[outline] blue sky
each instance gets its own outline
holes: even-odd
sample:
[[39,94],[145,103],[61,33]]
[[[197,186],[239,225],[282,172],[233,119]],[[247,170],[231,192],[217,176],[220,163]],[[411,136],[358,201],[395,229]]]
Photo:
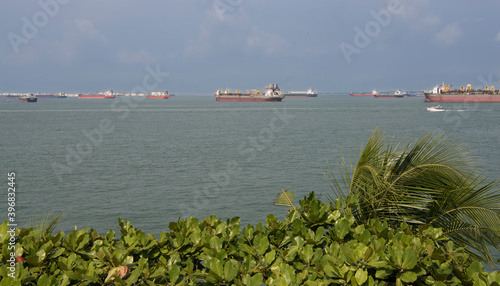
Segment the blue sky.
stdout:
[[147,1],[115,0],[102,1],[52,0],[27,1],[0,0],[0,92],[98,92],[110,89],[126,92],[141,84],[150,69],[169,74],[154,88],[178,94],[212,94],[217,88],[250,89],[261,89],[270,82],[278,82],[283,90],[304,90],[311,86],[321,92],[339,92],[401,89],[410,90],[430,89],[435,85],[442,82],[458,86],[470,83],[478,87],[485,84],[499,86],[500,74],[500,27],[499,22],[500,2],[494,0],[473,2],[460,0],[428,1],[404,0],[382,1],[333,1],[195,0]]

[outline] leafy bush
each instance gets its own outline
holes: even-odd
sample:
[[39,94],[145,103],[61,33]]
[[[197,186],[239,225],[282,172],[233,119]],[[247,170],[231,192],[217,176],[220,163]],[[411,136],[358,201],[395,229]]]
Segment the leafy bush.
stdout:
[[486,273],[481,263],[470,258],[464,250],[456,247],[438,228],[413,229],[403,222],[398,229],[390,228],[385,220],[373,219],[365,224],[356,224],[354,217],[350,212],[349,205],[356,198],[347,198],[348,202],[336,201],[327,205],[315,199],[313,192],[281,221],[272,215],[268,216],[265,223],[241,227],[239,218],[224,220],[211,216],[200,221],[193,217],[170,223],[170,232],[162,232],[159,239],[134,227],[130,223],[119,218],[120,233],[118,237],[112,229],[102,236],[92,229],[76,230],[66,235],[62,232],[55,234],[47,233],[42,235],[31,229],[15,229],[15,273],[9,269],[11,255],[8,223],[4,222],[0,227],[1,263],[0,267],[1,285],[260,285],[264,283],[270,285],[499,285],[500,276],[498,272]]

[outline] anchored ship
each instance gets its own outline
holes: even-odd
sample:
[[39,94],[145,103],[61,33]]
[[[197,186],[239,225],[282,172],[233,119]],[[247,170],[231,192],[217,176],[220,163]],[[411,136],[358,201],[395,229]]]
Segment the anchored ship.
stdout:
[[231,89],[226,89],[224,92],[221,88],[215,92],[216,101],[281,101],[284,97],[279,88],[277,84],[273,83],[265,87],[266,90],[264,94],[258,90],[254,89],[250,91],[248,89],[245,94],[238,90],[232,92]]
[[112,90],[102,93],[94,94],[78,94],[79,98],[115,98],[116,96],[114,95]]
[[317,97],[318,95],[318,93],[314,90],[311,88],[310,88],[306,91],[291,91],[284,93],[284,96],[287,97]]
[[378,90],[372,90],[372,92],[370,93],[350,93],[350,96],[374,96],[379,94]]
[[169,99],[170,97],[168,91],[164,91],[166,92],[151,92],[151,94],[146,96],[148,97],[147,98],[165,99]]
[[36,94],[37,98],[67,98],[67,96],[62,93],[58,93],[60,94]]
[[458,89],[452,89],[452,85],[443,85],[435,86],[433,90],[427,91],[424,90],[425,100],[423,101],[430,102],[500,102],[500,93],[497,89],[496,91],[494,86],[485,86],[485,88],[476,90],[472,89],[471,84],[467,84],[466,87],[462,86]]
[[29,95],[24,95],[19,97],[19,101],[22,102],[37,102],[37,97],[35,95],[31,94]]
[[400,90],[397,90],[393,93],[385,93],[375,94],[374,96],[377,98],[401,98],[405,96],[406,94],[407,93]]

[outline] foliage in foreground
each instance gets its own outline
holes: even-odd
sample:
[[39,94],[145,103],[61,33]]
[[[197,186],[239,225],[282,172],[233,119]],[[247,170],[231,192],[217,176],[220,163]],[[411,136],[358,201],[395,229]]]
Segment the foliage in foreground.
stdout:
[[239,217],[224,221],[213,216],[200,221],[193,217],[170,223],[170,232],[162,232],[159,239],[131,226],[130,222],[119,219],[120,233],[118,237],[112,229],[102,236],[93,229],[76,230],[66,235],[62,232],[56,234],[46,233],[39,237],[37,231],[30,229],[15,229],[15,257],[22,257],[15,265],[15,272],[11,272],[9,247],[10,235],[7,221],[0,226],[1,261],[0,272],[2,285],[250,285],[375,285],[500,285],[500,272],[485,273],[482,265],[444,236],[440,228],[429,228],[413,229],[403,222],[398,229],[389,227],[388,223],[379,219],[372,219],[367,223],[357,225],[349,207],[357,199],[348,197],[349,202],[344,205],[340,199],[328,205],[316,200],[313,193],[300,202],[300,208],[294,208],[282,222],[270,214],[265,225],[259,223],[241,228]]
[[429,225],[440,229],[456,244],[468,248],[469,253],[476,259],[494,264],[492,249],[500,250],[500,197],[499,180],[488,182],[480,175],[467,147],[441,134],[427,134],[414,143],[410,142],[400,148],[396,145],[386,141],[380,130],[376,128],[362,152],[356,165],[351,163],[351,171],[343,159],[341,165],[341,173],[344,186],[333,176],[332,186],[338,198],[350,195],[358,195],[357,205],[353,213],[358,221],[367,222],[374,218],[382,218],[395,228],[403,221],[414,227],[421,225]]

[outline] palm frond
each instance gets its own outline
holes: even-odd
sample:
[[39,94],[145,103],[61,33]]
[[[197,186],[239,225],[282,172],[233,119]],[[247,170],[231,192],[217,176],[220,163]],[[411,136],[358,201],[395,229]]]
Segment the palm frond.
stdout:
[[54,230],[59,220],[63,216],[63,212],[59,212],[55,215],[50,212],[43,216],[39,215],[29,218],[27,224],[27,228],[31,228],[35,232],[36,232],[39,238],[44,236],[47,234],[51,234]]
[[500,181],[487,182],[480,174],[471,151],[464,145],[443,134],[426,134],[416,141],[412,140],[401,148],[397,145],[387,141],[380,128],[376,128],[362,151],[356,164],[351,163],[351,173],[343,156],[339,165],[342,181],[346,187],[345,191],[329,167],[331,178],[330,184],[338,196],[346,197],[352,194],[358,198],[358,208],[354,213],[358,220],[368,220],[372,218],[383,218],[396,227],[403,221],[415,225],[430,225],[441,228],[458,245],[468,247],[475,258],[481,256],[483,261],[491,262],[493,257],[490,247],[500,250]]
[[275,205],[293,207],[293,201],[294,195],[295,195],[293,191],[286,191],[283,189],[281,189],[281,193],[277,195]]

